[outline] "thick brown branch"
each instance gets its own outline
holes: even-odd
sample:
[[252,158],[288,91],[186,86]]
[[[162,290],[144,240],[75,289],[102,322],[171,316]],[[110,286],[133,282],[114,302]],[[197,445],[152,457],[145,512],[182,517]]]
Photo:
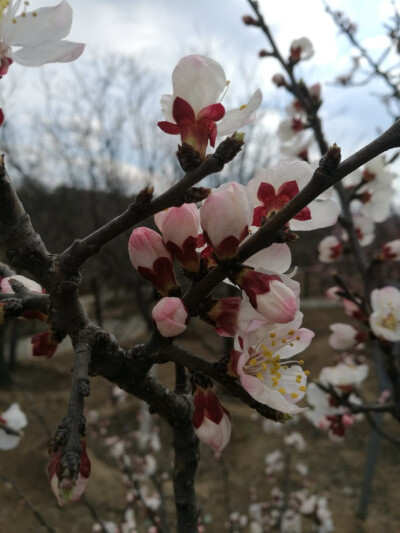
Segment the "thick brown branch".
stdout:
[[51,256],[47,251],[40,237],[34,230],[31,224],[30,219],[19,199],[6,171],[4,163],[4,156],[0,157],[0,197],[2,202],[0,212],[0,237],[10,262],[12,265],[28,269],[34,275],[38,278],[42,285],[47,287],[48,283],[48,276],[51,265]]

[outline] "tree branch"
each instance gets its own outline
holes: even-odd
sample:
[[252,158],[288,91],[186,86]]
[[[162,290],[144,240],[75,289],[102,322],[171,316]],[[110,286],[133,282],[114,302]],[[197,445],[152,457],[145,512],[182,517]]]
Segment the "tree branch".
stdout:
[[61,262],[68,271],[74,271],[80,268],[87,259],[99,252],[103,246],[126,230],[162,210],[175,205],[181,205],[184,200],[184,195],[188,189],[209,175],[221,171],[226,163],[232,160],[240,150],[243,144],[232,136],[224,140],[218,147],[215,152],[204,160],[197,168],[186,173],[174,186],[147,205],[137,201],[130,205],[126,211],[83,239],[75,241],[70,247],[61,254]]

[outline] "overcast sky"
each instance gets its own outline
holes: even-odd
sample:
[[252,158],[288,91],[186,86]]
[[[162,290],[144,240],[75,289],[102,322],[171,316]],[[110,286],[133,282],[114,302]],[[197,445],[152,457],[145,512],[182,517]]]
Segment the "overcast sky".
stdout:
[[[86,50],[80,61],[93,54],[109,51],[134,56],[144,65],[158,73],[162,81],[163,92],[170,92],[170,78],[172,70],[180,57],[188,53],[213,51],[213,57],[223,65],[232,87],[242,85],[241,73],[236,65],[241,64],[251,77],[248,93],[260,86],[264,94],[263,107],[268,108],[269,102],[276,101],[276,90],[270,80],[279,67],[273,59],[259,60],[256,55],[261,48],[268,47],[265,38],[257,28],[243,26],[241,15],[252,12],[246,0],[84,0],[68,0],[74,11],[74,20],[70,40],[87,43]],[[321,0],[259,0],[259,5],[282,50],[286,54],[292,39],[307,36],[313,42],[316,52],[313,58],[301,65],[301,72],[308,84],[320,81],[323,85],[324,105],[321,110],[325,122],[324,126],[329,142],[337,142],[343,149],[344,155],[348,155],[362,144],[372,139],[378,128],[384,129],[391,123],[384,109],[370,93],[380,87],[341,90],[329,84],[337,75],[349,70],[352,52],[344,36],[339,35]],[[378,50],[382,45],[382,39],[377,38],[383,23],[391,13],[391,1],[386,0],[331,0],[330,5],[336,9],[342,9],[359,24],[358,36],[364,45]],[[40,69],[30,69],[12,65],[13,74],[27,96],[20,106],[29,105],[30,110],[41,105],[42,99],[38,82]],[[48,65],[40,68],[55,75],[66,75],[69,67],[65,65]],[[29,10],[40,6],[55,4],[50,0],[31,0]],[[283,106],[289,98],[281,91],[278,97]]]

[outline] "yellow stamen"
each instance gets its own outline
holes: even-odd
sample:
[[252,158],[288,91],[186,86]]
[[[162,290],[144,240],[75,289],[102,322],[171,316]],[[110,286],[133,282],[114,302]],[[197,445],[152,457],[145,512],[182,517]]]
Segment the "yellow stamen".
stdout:
[[298,397],[298,394],[294,392],[292,394],[291,392],[291,397],[295,399],[296,398]]
[[3,14],[5,9],[7,8],[9,4],[9,0],[0,0],[0,18],[1,18]]
[[300,391],[305,392],[307,390],[305,386],[300,386],[299,389]]
[[299,341],[300,340],[300,336],[296,336],[296,340]]
[[290,330],[288,333],[289,337],[290,336],[294,334],[294,330]]
[[304,364],[304,360],[299,360],[299,364],[302,365]]
[[382,318],[381,322],[381,326],[388,329],[392,331],[396,330],[397,322],[397,320],[395,316],[391,313],[389,313],[386,317]]
[[270,338],[275,338],[276,334],[273,332],[270,333]]
[[309,376],[310,375],[310,371],[309,370],[305,370],[304,372],[306,376]]
[[264,377],[262,373],[260,372],[259,371],[256,375],[257,378],[262,381],[264,380]]
[[281,342],[284,343],[288,342],[287,341],[287,339],[286,338],[282,338]]
[[285,394],[286,392],[286,390],[282,387],[279,389],[278,390],[281,394]]
[[241,105],[239,108],[239,110],[242,110],[246,108],[247,106],[247,104],[243,104],[245,105]]

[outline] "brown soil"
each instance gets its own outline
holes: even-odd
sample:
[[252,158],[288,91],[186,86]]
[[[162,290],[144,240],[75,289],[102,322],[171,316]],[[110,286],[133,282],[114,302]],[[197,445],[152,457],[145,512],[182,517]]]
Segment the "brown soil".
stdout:
[[[65,353],[49,361],[25,361],[20,364],[17,375],[17,386],[8,391],[0,390],[0,409],[5,408],[12,402],[18,401],[30,420],[23,439],[15,450],[0,453],[0,473],[12,479],[57,533],[91,533],[94,520],[86,504],[79,503],[60,508],[52,494],[46,476],[48,432],[55,429],[64,416],[68,399],[69,376],[72,359],[70,354]],[[374,478],[367,519],[363,521],[355,517],[362,487],[366,457],[371,432],[366,421],[360,422],[351,430],[345,443],[341,445],[334,444],[302,419],[294,428],[302,432],[308,445],[300,460],[309,466],[309,490],[328,496],[336,533],[400,533],[400,508],[398,501],[400,470],[400,450],[386,441],[381,441],[378,464]],[[262,432],[260,418],[252,416],[250,409],[223,395],[223,403],[231,412],[233,425],[232,440],[223,453],[223,461],[217,459],[209,448],[201,446],[202,455],[197,476],[198,499],[204,516],[212,521],[205,525],[205,533],[219,533],[223,531],[227,513],[227,492],[221,474],[224,465],[228,471],[229,483],[230,509],[246,513],[249,500],[249,487],[256,486],[260,498],[267,499],[271,487],[266,480],[264,469],[264,456],[280,446],[281,436]],[[92,464],[92,475],[86,492],[88,501],[95,507],[102,519],[119,521],[125,508],[125,490],[121,481],[121,473],[99,438],[94,438],[88,433],[88,450]],[[87,402],[87,409],[96,409],[102,418],[112,418],[108,435],[135,430],[139,402],[132,397],[119,407],[112,407],[110,401],[111,385],[99,377],[92,381],[92,393]],[[316,338],[307,352],[302,356],[313,375],[318,375],[320,368],[332,362],[332,351],[327,347],[328,323],[344,320],[340,309],[307,309],[305,323],[316,332]],[[45,531],[28,507],[8,483],[0,482],[0,533],[25,533]],[[209,331],[201,327],[184,339],[185,345],[210,358],[210,351],[206,346]],[[162,470],[169,469],[171,458],[169,445],[171,438],[169,429],[161,422],[162,451],[157,456]],[[165,481],[164,488],[169,508],[172,513],[172,490],[170,481]],[[370,377],[365,390],[371,399],[375,398],[376,384]],[[171,369],[166,365],[159,370],[160,379],[170,381]],[[385,420],[385,429],[399,436],[399,428],[389,419]],[[210,333],[209,342],[215,337]]]

